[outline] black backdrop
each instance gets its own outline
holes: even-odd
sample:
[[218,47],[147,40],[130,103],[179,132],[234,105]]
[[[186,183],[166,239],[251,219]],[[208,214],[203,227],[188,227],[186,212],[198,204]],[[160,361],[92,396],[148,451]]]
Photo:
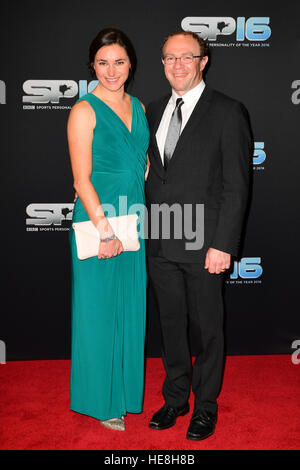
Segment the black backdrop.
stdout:
[[[299,200],[297,196],[300,164],[296,147],[299,131],[300,76],[299,63],[300,27],[300,3],[288,0],[282,6],[273,2],[220,0],[207,3],[191,0],[166,2],[154,0],[150,2],[124,1],[105,2],[93,0],[64,0],[52,3],[28,0],[24,2],[3,1],[1,5],[1,70],[0,77],[1,149],[2,233],[4,237],[1,247],[3,279],[2,283],[0,340],[5,342],[8,360],[70,358],[70,283],[68,233],[72,211],[73,191],[66,137],[66,122],[70,108],[85,91],[90,78],[86,65],[89,43],[101,28],[112,26],[125,30],[134,43],[139,61],[136,77],[130,92],[146,104],[169,91],[160,60],[160,46],[164,37],[171,32],[182,29],[182,20],[191,17],[195,19],[184,21],[203,25],[194,27],[202,34],[210,32],[211,63],[205,80],[213,87],[243,102],[250,113],[255,143],[252,200],[241,258],[228,278],[225,288],[226,314],[226,350],[228,354],[261,354],[290,353],[292,342],[300,337],[298,314],[298,264]],[[150,290],[148,304],[148,324],[146,350],[148,356],[160,356],[160,329],[155,301]]]

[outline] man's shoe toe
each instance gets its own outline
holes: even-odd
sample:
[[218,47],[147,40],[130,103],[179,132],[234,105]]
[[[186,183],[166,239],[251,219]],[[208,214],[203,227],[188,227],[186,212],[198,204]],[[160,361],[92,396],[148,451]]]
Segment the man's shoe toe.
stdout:
[[177,416],[183,416],[189,412],[189,404],[181,408],[175,408],[165,405],[159,410],[154,414],[150,422],[149,421],[149,426],[151,429],[160,430],[166,429],[172,427],[176,422]]
[[190,440],[202,440],[207,438],[214,434],[216,421],[216,416],[205,412],[198,415],[194,415],[191,420],[187,433],[186,438]]

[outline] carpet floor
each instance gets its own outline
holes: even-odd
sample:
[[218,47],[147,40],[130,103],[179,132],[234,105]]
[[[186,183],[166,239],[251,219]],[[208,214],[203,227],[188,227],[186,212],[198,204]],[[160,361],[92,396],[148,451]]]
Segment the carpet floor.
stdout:
[[185,437],[193,407],[193,399],[191,395],[190,404],[191,410],[188,415],[178,418],[175,427],[162,431],[150,430],[148,423],[153,414],[163,403],[161,388],[164,376],[161,358],[147,358],[146,365],[144,411],[140,414],[127,414],[125,432],[106,430],[96,419],[69,410],[69,391],[70,361],[64,360],[9,362],[0,366],[0,449],[13,450],[45,449],[58,450],[86,449],[123,450],[230,450],[263,450],[291,450],[300,448],[300,365],[293,365],[289,355],[275,355],[271,356],[229,356],[226,360],[223,384],[219,399],[219,414],[215,434],[206,440],[197,442],[188,441]]

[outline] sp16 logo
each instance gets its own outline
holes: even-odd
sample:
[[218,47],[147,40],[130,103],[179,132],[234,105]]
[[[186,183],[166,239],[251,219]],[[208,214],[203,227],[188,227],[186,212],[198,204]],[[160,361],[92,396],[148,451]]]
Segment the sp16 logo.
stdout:
[[294,105],[298,105],[300,102],[300,80],[294,80],[292,83],[291,87],[295,90],[292,94],[291,97],[292,102]]
[[62,225],[62,222],[66,220],[72,220],[73,209],[74,205],[73,203],[56,203],[50,204],[32,203],[27,206],[26,210],[27,216],[31,217],[26,219],[26,225],[43,226],[57,225],[56,226]]
[[253,164],[255,165],[259,165],[263,163],[266,159],[266,154],[264,148],[264,142],[254,142],[254,149]]
[[98,82],[97,79],[88,83],[86,80],[80,80],[78,84],[75,80],[26,80],[23,85],[23,91],[27,94],[23,96],[23,103],[42,104],[58,104],[62,98],[73,98],[79,93],[79,97],[94,90]]
[[300,340],[294,340],[291,346],[293,349],[297,349],[292,353],[292,363],[295,365],[299,365],[300,363]]
[[239,262],[235,261],[234,266],[233,272],[230,276],[230,279],[238,279],[238,277],[245,279],[255,279],[259,278],[262,274],[263,270],[261,264],[261,257],[251,257],[249,258],[242,258]]
[[251,17],[247,19],[244,17],[238,17],[236,20],[231,17],[187,17],[182,20],[181,26],[184,31],[192,31],[196,33],[204,39],[210,41],[216,41],[218,36],[224,36],[231,35],[236,31],[236,41],[243,41],[246,39],[250,41],[266,41],[271,35],[271,29],[269,25],[270,21],[270,17]]
[[4,341],[2,340],[0,340],[0,364],[6,364],[6,345]]
[[0,81],[0,104],[6,104],[6,89],[5,82],[1,80]]

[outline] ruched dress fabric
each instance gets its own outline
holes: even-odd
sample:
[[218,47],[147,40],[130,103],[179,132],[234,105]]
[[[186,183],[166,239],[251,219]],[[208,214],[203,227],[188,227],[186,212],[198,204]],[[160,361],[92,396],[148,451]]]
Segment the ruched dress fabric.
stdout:
[[[142,409],[144,382],[144,351],[146,300],[146,275],[144,239],[140,235],[140,249],[135,252],[124,252],[117,256],[109,259],[99,259],[95,257],[84,260],[78,260],[74,230],[70,229],[72,293],[72,337],[70,405],[71,410],[102,420],[113,418],[119,418],[127,413],[140,413]],[[115,214],[108,212],[108,216],[138,213],[140,226],[143,220],[143,209],[145,204],[144,187],[144,176],[146,168],[146,154],[149,142],[149,130],[144,111],[138,99],[131,96],[132,112],[132,120],[131,131],[110,107],[92,93],[88,93],[77,101],[86,100],[94,110],[96,118],[92,147],[92,168],[91,181],[103,206],[108,205],[115,208]],[[90,220],[79,198],[74,204],[73,223]]]

